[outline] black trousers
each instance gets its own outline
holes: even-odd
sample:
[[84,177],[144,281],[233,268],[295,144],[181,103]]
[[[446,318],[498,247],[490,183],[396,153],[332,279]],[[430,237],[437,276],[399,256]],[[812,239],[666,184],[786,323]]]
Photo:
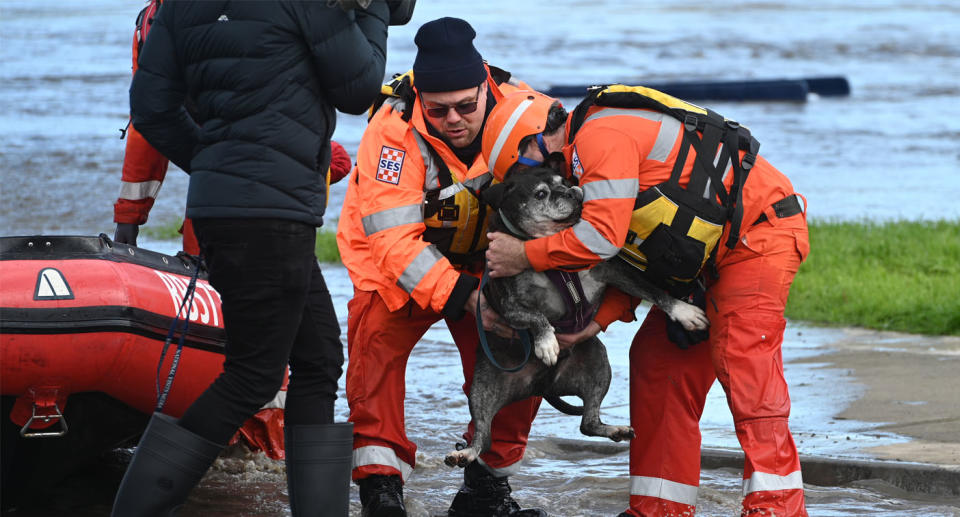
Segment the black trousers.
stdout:
[[316,229],[308,224],[282,219],[195,219],[193,223],[209,274],[209,282],[220,293],[227,339],[223,372],[187,410],[180,420],[181,426],[213,442],[225,444],[245,421],[277,394],[288,364],[291,371],[285,406],[285,425],[332,423],[334,403],[344,360],[339,326],[328,290],[314,254]]

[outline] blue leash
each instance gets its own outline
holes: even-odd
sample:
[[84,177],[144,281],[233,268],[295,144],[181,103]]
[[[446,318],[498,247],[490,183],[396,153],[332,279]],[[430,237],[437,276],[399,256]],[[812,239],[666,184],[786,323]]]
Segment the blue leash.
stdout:
[[[196,284],[200,269],[200,261],[199,256],[194,265],[195,269],[182,300],[176,316],[172,323],[164,343],[158,364],[156,377],[157,405],[154,412],[161,412],[170,391],[180,360],[189,324],[189,317],[192,307]],[[183,319],[184,323],[180,335],[177,347],[163,390],[160,390],[160,374],[165,357],[172,342],[184,305],[187,309]]]
[[[524,358],[519,365],[513,368],[506,368],[499,364],[494,357],[486,338],[486,332],[483,326],[480,305],[478,302],[476,309],[476,319],[478,330],[480,344],[487,358],[494,366],[503,371],[508,372],[516,372],[520,370],[525,366],[529,359],[532,346],[529,333],[527,329],[521,329],[517,331],[524,348]],[[479,288],[481,293],[489,279],[488,271],[485,267]]]

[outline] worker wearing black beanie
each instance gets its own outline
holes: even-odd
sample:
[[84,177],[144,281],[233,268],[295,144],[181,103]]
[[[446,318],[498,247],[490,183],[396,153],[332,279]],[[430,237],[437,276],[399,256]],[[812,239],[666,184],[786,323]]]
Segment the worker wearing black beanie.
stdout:
[[[404,419],[405,367],[410,353],[429,328],[438,321],[446,323],[463,363],[465,393],[469,392],[478,355],[477,309],[484,311],[481,320],[489,329],[498,316],[487,308],[478,289],[490,209],[475,194],[492,181],[480,149],[481,135],[488,111],[504,96],[530,87],[507,72],[485,64],[473,43],[477,32],[464,20],[447,17],[424,23],[415,36],[416,49],[412,86],[406,73],[387,85],[391,95],[375,107],[358,148],[356,164],[341,211],[337,237],[341,258],[356,288],[348,309],[348,366],[346,389],[353,432],[353,478],[358,484],[363,517],[405,517],[403,486],[417,464],[417,445],[408,438]],[[518,471],[540,399],[531,397],[498,410],[495,425],[476,432],[469,427],[463,438],[489,444],[487,450],[451,451],[451,455],[463,454],[464,477],[447,513],[448,517],[544,517],[542,509],[523,509],[513,497],[508,477]]]
[[414,84],[420,92],[441,92],[452,91],[475,87],[486,80],[487,74],[482,57],[473,44],[476,33],[469,23],[459,18],[444,17],[424,24],[417,32],[415,40],[418,50],[413,66],[414,76]]

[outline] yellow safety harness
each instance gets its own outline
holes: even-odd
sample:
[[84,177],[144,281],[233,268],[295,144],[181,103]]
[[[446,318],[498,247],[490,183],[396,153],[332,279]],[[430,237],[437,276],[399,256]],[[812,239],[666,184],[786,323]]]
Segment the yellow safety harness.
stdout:
[[[461,182],[451,173],[449,168],[425,138],[414,128],[413,132],[423,159],[426,171],[425,177],[423,211],[424,223],[427,227],[423,234],[425,240],[435,245],[452,263],[462,265],[473,265],[483,260],[483,254],[489,242],[486,236],[490,209],[476,193],[492,182],[493,176],[489,172]],[[401,111],[401,118],[408,123],[411,119],[416,94],[412,87],[413,70],[395,76],[392,81],[382,86],[381,94],[370,110],[370,118],[386,102]],[[495,81],[504,74],[510,74],[490,66]]]
[[[627,238],[618,256],[647,274],[649,279],[681,297],[689,291],[700,272],[714,254],[725,224],[729,221],[731,226],[727,247],[734,248],[739,237],[742,215],[742,191],[749,172],[756,160],[759,144],[747,128],[714,112],[649,88],[616,84],[594,87],[573,112],[568,142],[572,143],[577,132],[586,120],[588,109],[593,106],[647,109],[670,115],[683,124],[683,139],[669,180],[638,193]],[[679,181],[692,147],[696,155],[688,184],[681,188]],[[729,191],[723,186],[723,176],[728,167],[732,167],[733,181]],[[741,161],[739,150],[747,151]]]

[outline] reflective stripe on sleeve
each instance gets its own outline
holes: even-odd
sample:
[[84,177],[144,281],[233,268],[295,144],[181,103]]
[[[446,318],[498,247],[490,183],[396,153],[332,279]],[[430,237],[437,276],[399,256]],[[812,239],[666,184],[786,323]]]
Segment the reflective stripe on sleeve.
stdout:
[[615,256],[619,251],[621,247],[613,244],[609,241],[586,220],[582,219],[573,226],[574,233],[581,242],[592,252],[604,260]]
[[682,125],[680,121],[672,116],[667,114],[639,109],[605,108],[595,113],[586,119],[584,123],[596,119],[611,116],[634,116],[661,123],[657,138],[646,159],[662,162],[665,162],[674,146]]
[[380,446],[364,446],[353,450],[353,468],[371,465],[382,465],[394,468],[400,472],[403,480],[406,481],[413,469],[412,466],[402,461],[391,448]]
[[155,199],[161,186],[161,182],[154,180],[142,182],[132,182],[122,181],[119,198],[127,200]]
[[407,267],[396,283],[409,294],[416,288],[430,270],[443,256],[432,244],[425,247]]
[[631,476],[630,487],[630,495],[653,497],[674,502],[691,506],[695,506],[697,501],[698,487],[684,484],[660,478],[647,477],[641,476]]
[[745,496],[751,493],[761,491],[787,490],[796,489],[803,489],[802,472],[798,470],[785,476],[781,476],[774,474],[759,472],[754,472],[749,479],[743,479],[743,495]]
[[639,183],[637,178],[632,178],[628,179],[608,180],[593,181],[582,185],[584,194],[583,202],[605,199],[636,199]]
[[391,208],[371,214],[362,218],[362,223],[366,236],[370,236],[378,232],[402,225],[414,223],[422,223],[423,219],[422,208],[420,204],[415,204]]

